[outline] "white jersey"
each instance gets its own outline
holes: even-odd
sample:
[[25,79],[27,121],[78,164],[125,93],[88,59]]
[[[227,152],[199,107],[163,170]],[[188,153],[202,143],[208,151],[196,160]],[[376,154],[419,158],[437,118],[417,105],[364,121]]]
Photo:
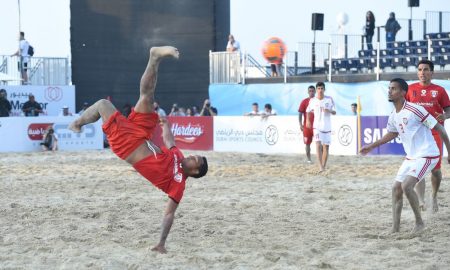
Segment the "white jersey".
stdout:
[[402,109],[398,113],[394,110],[389,117],[387,128],[388,132],[397,132],[401,138],[406,155],[407,158],[412,159],[431,157],[435,157],[440,155],[439,150],[433,136],[432,137],[431,129],[437,124],[437,120],[427,112],[425,108],[419,105],[405,101]]
[[314,115],[314,119],[313,128],[321,132],[331,132],[331,112],[325,112],[324,109],[332,110],[335,111],[335,104],[332,98],[328,96],[324,96],[322,100],[318,99],[317,97],[311,98],[308,106],[305,112],[312,112],[313,110]]

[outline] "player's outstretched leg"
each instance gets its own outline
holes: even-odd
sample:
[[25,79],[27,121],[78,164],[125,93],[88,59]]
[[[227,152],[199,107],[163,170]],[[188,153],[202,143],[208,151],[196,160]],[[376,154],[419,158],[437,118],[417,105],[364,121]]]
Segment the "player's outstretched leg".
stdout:
[[395,181],[392,188],[392,204],[393,224],[392,231],[390,232],[394,233],[399,232],[400,226],[400,221],[403,204],[403,191],[400,182]]
[[419,209],[419,202],[418,197],[415,191],[414,192],[414,187],[418,180],[419,179],[409,176],[408,176],[402,184],[402,188],[409,202],[415,216],[415,226],[413,230],[412,229],[412,233],[416,233],[422,231],[425,227],[425,226],[421,217],[421,213]]
[[150,50],[150,54],[148,63],[146,68],[141,78],[140,85],[140,96],[138,101],[134,109],[136,112],[145,113],[149,113],[154,111],[153,105],[154,99],[154,94],[157,80],[157,76],[159,65],[162,59],[166,57],[172,57],[178,60],[179,56],[178,48],[177,50],[175,47],[169,46],[164,46],[160,47],[152,47]]
[[442,177],[441,169],[434,169],[436,170],[432,170],[431,182],[432,186],[432,192],[431,196],[432,202],[432,208],[433,212],[438,212],[439,206],[438,208],[437,193],[439,189]]
[[84,125],[95,122],[101,118],[102,118],[103,122],[106,122],[112,114],[118,110],[114,106],[110,101],[105,99],[101,99],[95,103],[85,110],[81,116],[69,125],[69,129],[77,133],[81,132],[81,129]]

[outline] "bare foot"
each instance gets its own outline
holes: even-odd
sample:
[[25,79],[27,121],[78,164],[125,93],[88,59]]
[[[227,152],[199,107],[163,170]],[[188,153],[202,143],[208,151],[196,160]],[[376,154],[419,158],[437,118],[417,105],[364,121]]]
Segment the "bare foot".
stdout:
[[435,196],[433,199],[432,197],[432,202],[433,206],[432,208],[433,212],[438,212],[439,209],[437,199]]
[[159,59],[165,57],[171,56],[176,59],[180,58],[179,57],[179,52],[177,48],[170,46],[164,46],[160,47],[152,47],[150,50],[150,54],[152,58]]
[[426,207],[424,202],[419,202],[419,209],[422,211],[426,211]]
[[416,224],[414,228],[414,229],[410,232],[414,234],[419,233],[424,230],[425,226],[424,223],[418,223],[420,224]]
[[154,247],[150,250],[163,254],[166,254],[167,252],[167,251],[164,246],[163,246],[158,245]]
[[81,131],[81,125],[77,124],[77,120],[74,121],[70,124],[68,128],[74,132],[76,133],[80,133]]

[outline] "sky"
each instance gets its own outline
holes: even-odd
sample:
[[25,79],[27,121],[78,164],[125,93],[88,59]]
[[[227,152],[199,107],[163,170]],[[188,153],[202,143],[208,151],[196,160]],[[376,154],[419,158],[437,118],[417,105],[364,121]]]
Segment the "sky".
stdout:
[[[230,0],[231,6],[231,32],[241,44],[241,49],[253,55],[258,59],[262,59],[261,54],[261,48],[264,41],[270,37],[275,36],[283,39],[289,50],[297,50],[299,42],[313,42],[313,31],[311,31],[311,13],[324,13],[324,31],[316,31],[316,42],[330,42],[330,34],[338,32],[338,24],[336,18],[340,13],[346,13],[348,17],[348,22],[344,27],[344,31],[349,34],[361,34],[367,10],[372,10],[375,15],[377,25],[384,25],[391,11],[395,12],[397,18],[409,19],[410,15],[410,8],[408,8],[408,0],[317,0],[313,1],[299,0]],[[0,55],[8,55],[14,53],[18,48],[19,14],[18,2],[20,2],[20,29],[26,33],[26,38],[35,49],[35,56],[52,57],[65,57],[70,56],[70,0],[0,0]],[[450,11],[449,0],[421,0],[421,6],[413,9],[413,19],[425,19],[425,11]]]

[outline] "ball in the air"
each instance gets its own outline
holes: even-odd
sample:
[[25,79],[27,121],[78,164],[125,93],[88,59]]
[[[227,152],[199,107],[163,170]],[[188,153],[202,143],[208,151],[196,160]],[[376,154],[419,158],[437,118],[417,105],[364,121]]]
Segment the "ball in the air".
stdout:
[[268,62],[272,63],[277,64],[281,63],[283,58],[287,51],[285,43],[279,38],[275,37],[272,37],[265,41],[263,46],[262,49],[262,53],[264,57]]

